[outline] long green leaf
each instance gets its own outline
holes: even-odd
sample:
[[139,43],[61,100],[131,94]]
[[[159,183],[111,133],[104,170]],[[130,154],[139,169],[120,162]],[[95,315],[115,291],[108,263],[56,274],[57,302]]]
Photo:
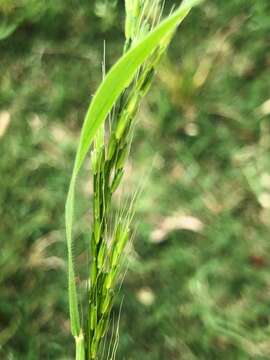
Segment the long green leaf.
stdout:
[[120,58],[120,59],[111,69],[98,89],[92,100],[84,120],[79,142],[67,197],[65,210],[66,230],[68,253],[68,273],[69,295],[71,329],[73,336],[78,337],[80,333],[80,322],[78,304],[78,298],[76,288],[72,246],[72,233],[73,223],[74,205],[75,187],[78,174],[100,125],[104,122],[111,109],[123,91],[131,82],[138,69],[163,39],[176,29],[189,12],[191,8],[199,2],[198,0],[185,0],[182,5],[133,48]]

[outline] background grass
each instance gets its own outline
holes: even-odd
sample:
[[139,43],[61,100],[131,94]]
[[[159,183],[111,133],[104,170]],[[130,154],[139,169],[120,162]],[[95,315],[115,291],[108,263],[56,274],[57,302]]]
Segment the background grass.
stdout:
[[[138,203],[136,238],[132,247],[129,269],[114,311],[116,317],[124,294],[124,305],[121,317],[119,359],[145,360],[170,359],[270,359],[269,324],[270,289],[269,278],[270,177],[269,73],[270,51],[270,5],[267,0],[255,1],[240,0],[224,2],[214,0],[193,11],[181,28],[167,57],[160,68],[158,78],[140,113],[126,184],[137,187],[143,175],[152,167],[147,184]],[[89,100],[101,78],[101,64],[104,38],[107,43],[107,61],[110,66],[120,54],[123,41],[123,4],[110,1],[15,1],[3,0],[0,6],[0,36],[5,38],[0,41],[0,209],[1,213],[0,230],[1,251],[0,262],[0,356],[4,359],[72,359],[73,342],[69,332],[66,286],[64,223],[63,211],[68,182],[80,127]],[[89,203],[85,195],[91,193],[91,185],[86,181],[89,165],[81,179],[79,221],[76,225],[78,240],[77,252],[79,261],[84,258],[83,242],[89,231],[89,215],[84,213]]]

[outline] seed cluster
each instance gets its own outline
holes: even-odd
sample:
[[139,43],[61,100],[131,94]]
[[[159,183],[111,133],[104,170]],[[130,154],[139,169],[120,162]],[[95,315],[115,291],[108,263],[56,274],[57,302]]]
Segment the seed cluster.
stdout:
[[[115,287],[121,266],[124,249],[130,237],[130,223],[133,213],[132,208],[128,209],[125,215],[117,216],[113,225],[113,229],[109,229],[109,225],[112,211],[112,198],[122,179],[127,158],[129,154],[134,125],[135,117],[142,99],[148,91],[153,79],[156,67],[167,45],[164,43],[159,46],[148,60],[141,66],[131,86],[124,91],[109,118],[109,127],[100,129],[95,139],[92,155],[93,189],[93,223],[91,241],[91,264],[89,293],[88,338],[87,349],[88,359],[97,359],[99,347],[109,325],[109,319],[115,293]],[[124,48],[125,53],[159,22],[161,9],[159,0],[154,2],[138,0],[126,0],[126,40]],[[152,12],[150,17],[150,3]]]

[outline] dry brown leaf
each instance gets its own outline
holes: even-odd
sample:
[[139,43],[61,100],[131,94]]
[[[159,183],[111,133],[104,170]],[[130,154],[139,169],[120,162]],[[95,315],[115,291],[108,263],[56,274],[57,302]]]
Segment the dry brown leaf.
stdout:
[[270,114],[270,99],[266,100],[264,103],[263,102],[259,108],[259,113],[260,111],[261,115],[265,116]]
[[168,217],[164,218],[159,227],[159,228],[155,229],[151,234],[151,238],[152,242],[158,243],[164,241],[164,240],[170,232],[177,230],[187,230],[199,233],[203,230],[204,226],[204,224],[197,218],[193,216],[179,214],[175,214],[175,215]]
[[7,111],[4,111],[0,112],[0,138],[3,137],[7,130],[10,124],[10,113]]

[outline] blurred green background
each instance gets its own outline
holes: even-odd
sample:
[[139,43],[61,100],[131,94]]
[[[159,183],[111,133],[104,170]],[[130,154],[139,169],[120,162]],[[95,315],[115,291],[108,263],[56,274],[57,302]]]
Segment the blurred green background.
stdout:
[[[135,224],[136,234],[129,256],[129,268],[114,309],[115,320],[124,295],[120,324],[120,341],[117,359],[135,360],[254,359],[270,359],[270,274],[269,270],[270,186],[270,0],[209,0],[191,14],[181,26],[167,56],[160,67],[155,83],[141,109],[124,187],[138,187],[147,172],[149,178],[139,199]],[[0,288],[0,358],[4,360],[73,359],[73,342],[69,330],[65,265],[64,203],[81,124],[91,96],[100,82],[104,39],[108,68],[120,56],[123,43],[124,1],[88,0],[0,0]],[[91,220],[86,212],[91,192],[88,165],[79,185],[76,231],[77,236],[87,241]],[[83,254],[81,246],[77,250],[79,263]]]

